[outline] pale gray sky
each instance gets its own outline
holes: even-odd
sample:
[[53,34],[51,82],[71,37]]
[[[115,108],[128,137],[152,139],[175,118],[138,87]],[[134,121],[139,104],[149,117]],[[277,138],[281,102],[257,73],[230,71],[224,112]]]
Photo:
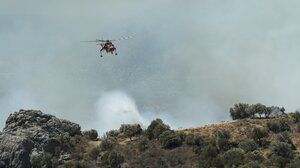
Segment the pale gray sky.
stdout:
[[[229,119],[228,109],[235,103],[240,102],[254,103],[259,102],[269,105],[285,106],[290,112],[299,108],[300,68],[299,64],[300,42],[300,2],[296,1],[263,0],[245,1],[233,0],[181,1],[177,0],[149,1],[134,0],[130,1],[119,0],[111,1],[96,0],[82,1],[62,1],[54,0],[50,1],[30,0],[26,1],[8,0],[0,0],[0,127],[3,127],[6,116],[20,108],[33,108],[78,122],[85,128],[90,127],[89,123],[94,121],[96,103],[102,94],[117,90],[125,93],[134,99],[140,112],[158,116],[163,115],[172,116],[171,122],[184,126],[199,125]],[[97,38],[116,38],[134,35],[135,38],[117,43],[119,56],[105,55],[103,59],[99,57],[98,48],[95,44],[80,43],[81,40],[93,40]]]

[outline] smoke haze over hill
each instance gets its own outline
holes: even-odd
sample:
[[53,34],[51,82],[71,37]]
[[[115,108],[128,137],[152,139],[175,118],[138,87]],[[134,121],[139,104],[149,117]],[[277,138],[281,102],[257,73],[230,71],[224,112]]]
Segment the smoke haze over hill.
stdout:
[[[130,97],[128,104],[133,102],[137,112],[144,120],[157,117],[165,118],[175,127],[198,125],[229,119],[228,108],[238,102],[254,103],[259,102],[269,105],[285,106],[288,111],[299,109],[300,96],[297,92],[300,81],[299,53],[300,31],[299,10],[300,2],[296,1],[260,0],[245,2],[236,0],[224,1],[181,1],[177,0],[151,1],[103,1],[93,0],[85,2],[81,1],[30,1],[2,0],[0,9],[0,127],[3,127],[5,120],[10,113],[22,108],[39,109],[79,123],[85,128],[91,128],[99,116],[97,108],[104,95],[110,94],[117,90],[121,91],[125,100]],[[80,43],[81,40],[93,40],[97,38],[117,38],[132,35],[136,38],[116,43],[119,55],[104,55],[104,59],[99,57],[99,50],[95,44]],[[108,117],[111,111],[107,110]]]

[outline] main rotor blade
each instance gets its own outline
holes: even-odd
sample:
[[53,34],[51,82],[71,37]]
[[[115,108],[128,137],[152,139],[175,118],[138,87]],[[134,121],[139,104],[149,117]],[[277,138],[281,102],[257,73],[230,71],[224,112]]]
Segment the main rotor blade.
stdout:
[[110,40],[113,41],[119,41],[128,39],[133,38],[135,37],[133,36],[129,36],[127,37],[123,37],[116,40]]
[[106,40],[94,40],[92,41],[79,41],[82,42],[106,42]]

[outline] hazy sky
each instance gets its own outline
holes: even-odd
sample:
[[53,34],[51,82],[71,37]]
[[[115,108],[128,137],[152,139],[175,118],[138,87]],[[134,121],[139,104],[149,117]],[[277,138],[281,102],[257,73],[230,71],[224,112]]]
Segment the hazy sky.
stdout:
[[[31,0],[26,1],[8,0],[0,0],[0,127],[4,127],[4,122],[9,114],[21,108],[30,109],[38,109],[80,123],[85,129],[92,126],[88,123],[95,122],[97,111],[96,105],[103,94],[119,91],[127,95],[134,101],[140,113],[155,116],[165,116],[178,126],[188,126],[205,124],[229,119],[228,109],[235,103],[241,102],[254,103],[259,102],[269,105],[285,106],[290,112],[300,108],[298,89],[300,85],[300,46],[300,19],[300,1],[260,0],[247,1],[231,0],[207,0],[197,1],[167,0],[133,0],[127,1],[121,0],[107,1],[99,0],[79,1],[69,0],[63,1],[53,0],[49,1]],[[116,43],[118,55],[106,55],[102,58],[99,57],[99,46],[92,43],[80,43],[81,40],[93,40],[97,38],[113,38],[125,37],[131,35],[136,38]]]

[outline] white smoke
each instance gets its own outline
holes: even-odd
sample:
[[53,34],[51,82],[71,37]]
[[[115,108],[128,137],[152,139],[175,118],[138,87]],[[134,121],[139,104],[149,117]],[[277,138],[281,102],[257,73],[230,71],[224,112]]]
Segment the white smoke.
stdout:
[[119,128],[121,124],[133,124],[137,123],[143,125],[145,124],[144,121],[137,108],[135,101],[131,98],[125,93],[121,91],[113,91],[102,94],[99,100],[97,101],[96,106],[96,119],[97,123],[95,124],[97,129],[100,133],[103,133],[110,130]]

